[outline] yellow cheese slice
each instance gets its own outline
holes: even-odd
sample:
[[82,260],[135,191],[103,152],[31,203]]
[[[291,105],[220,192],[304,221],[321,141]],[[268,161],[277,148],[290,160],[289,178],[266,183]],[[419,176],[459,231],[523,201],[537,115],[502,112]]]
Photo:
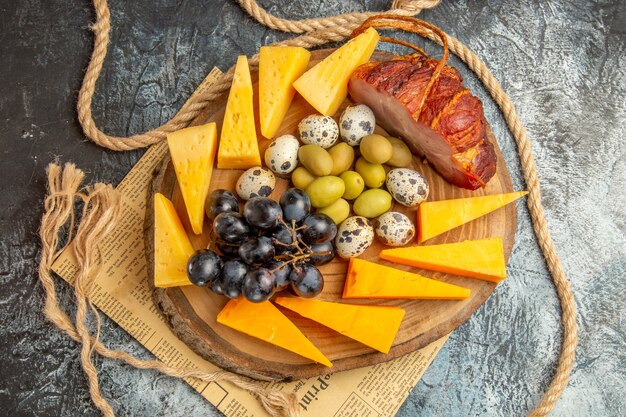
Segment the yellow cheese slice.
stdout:
[[294,324],[269,301],[254,303],[242,297],[229,301],[217,316],[217,322],[249,335],[280,347],[332,368],[332,363],[324,356]]
[[186,128],[167,135],[168,145],[172,161],[183,197],[192,229],[195,234],[201,234],[205,215],[204,208],[209,189],[217,145],[216,123],[209,123],[204,125]]
[[498,282],[506,277],[506,266],[502,241],[500,237],[435,245],[405,247],[393,249],[387,249],[380,252],[379,256],[388,261],[424,269],[470,277],[494,282]]
[[194,252],[193,248],[171,201],[158,192],[154,197],[154,278],[156,287],[168,287],[188,285],[192,284],[187,277],[186,268],[188,260]]
[[388,353],[398,331],[405,313],[401,307],[385,306],[358,305],[329,302],[311,299],[288,297],[277,297],[275,302],[280,305],[362,343],[384,353]]
[[342,297],[346,299],[355,298],[415,299],[427,299],[458,300],[468,298],[471,291],[465,288],[427,278],[417,274],[404,271],[370,262],[357,258],[351,258],[345,282],[344,291]]
[[316,110],[324,115],[332,116],[347,97],[348,89],[348,81],[350,76],[355,69],[369,60],[375,49],[379,39],[379,35],[375,29],[369,27],[366,31],[352,39],[306,72],[294,82],[293,86]]
[[417,215],[418,225],[418,242],[420,243],[489,213],[506,205],[527,194],[525,191],[511,193],[456,199],[424,202],[419,206]]
[[256,132],[253,105],[253,91],[248,62],[246,56],[239,56],[237,62],[223,120],[218,153],[218,169],[245,169],[261,165],[261,161]]
[[310,52],[302,47],[274,46],[264,46],[260,48],[259,73],[259,116],[262,135],[269,139],[273,138],[278,130],[296,92],[292,85],[295,80],[305,72],[310,58]]

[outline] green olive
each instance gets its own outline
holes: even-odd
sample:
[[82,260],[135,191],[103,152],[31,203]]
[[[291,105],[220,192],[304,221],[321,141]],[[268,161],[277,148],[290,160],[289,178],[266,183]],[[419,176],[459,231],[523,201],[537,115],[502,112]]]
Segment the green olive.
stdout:
[[330,175],[337,176],[342,173],[348,170],[351,166],[354,160],[354,150],[351,146],[344,142],[340,142],[328,150],[328,151],[333,161],[333,167]]
[[345,191],[342,197],[348,200],[352,200],[358,197],[362,192],[365,186],[364,181],[360,174],[354,171],[344,171],[340,176],[344,183],[345,187]]
[[317,178],[309,172],[306,168],[302,167],[297,167],[291,175],[291,180],[295,187],[303,190],[312,182]]
[[345,186],[343,181],[339,177],[333,176],[324,176],[314,180],[313,182],[306,187],[305,191],[309,198],[313,207],[318,208],[326,207],[337,201],[345,193]]
[[379,189],[371,189],[362,193],[354,202],[353,207],[355,214],[368,218],[375,218],[386,212],[391,208],[392,196],[387,191]]
[[413,156],[410,150],[404,141],[398,138],[392,137],[387,137],[388,140],[391,144],[393,149],[391,158],[386,162],[389,165],[395,167],[401,167],[401,168],[409,166],[412,162]]
[[382,164],[388,161],[392,156],[393,147],[386,137],[378,134],[370,134],[363,138],[360,144],[360,152],[362,157],[372,164]]
[[364,181],[366,186],[370,188],[379,188],[385,182],[386,174],[384,167],[380,164],[374,164],[370,163],[362,157],[357,160],[355,166],[355,170],[360,174]]
[[349,216],[350,212],[350,206],[348,202],[342,198],[340,198],[330,205],[326,207],[321,208],[317,210],[317,213],[322,213],[327,215],[338,225]]
[[298,158],[301,164],[312,174],[316,176],[324,176],[329,175],[333,168],[333,160],[328,152],[320,146],[308,144],[300,147],[298,151]]

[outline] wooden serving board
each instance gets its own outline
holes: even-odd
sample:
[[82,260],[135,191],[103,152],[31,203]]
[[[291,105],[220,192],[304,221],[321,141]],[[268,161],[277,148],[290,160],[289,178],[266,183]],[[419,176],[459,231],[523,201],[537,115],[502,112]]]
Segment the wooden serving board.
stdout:
[[[492,293],[496,285],[490,282],[426,271],[394,264],[394,267],[415,272],[471,289],[472,296],[462,301],[394,300],[376,300],[348,301],[352,303],[401,306],[407,312],[389,354],[383,354],[283,308],[279,307],[298,327],[335,365],[331,368],[313,363],[305,358],[216,323],[216,316],[228,300],[224,297],[213,294],[209,289],[192,286],[164,289],[155,287],[153,295],[157,305],[175,334],[201,356],[221,367],[253,378],[267,380],[292,380],[361,367],[386,361],[421,348],[452,331],[469,318]],[[490,214],[428,241],[428,244],[451,242],[499,236],[503,238],[505,255],[508,260],[512,249],[516,227],[516,205],[512,204]],[[512,191],[512,182],[495,138],[488,128],[489,138],[495,147],[498,158],[497,172],[485,189],[474,191],[464,190],[449,184],[424,162],[415,157],[412,167],[422,173],[430,185],[429,201],[492,194]],[[153,193],[159,192],[172,199],[187,230],[191,232],[184,204],[169,157],[166,157],[154,180]],[[332,262],[321,267],[325,282],[324,291],[317,297],[322,300],[340,301],[348,262],[337,258]],[[303,117],[316,112],[297,94],[277,135],[289,133],[297,135],[297,124]],[[243,171],[214,169],[210,189],[224,188],[234,191],[236,180]],[[216,121],[219,133],[228,93],[221,98],[195,120],[194,124]],[[146,251],[150,276],[152,276],[153,236],[152,207],[149,203],[146,227]],[[360,258],[391,265],[377,256],[384,246],[376,241]],[[210,224],[207,220],[203,236],[196,236],[189,232],[193,246],[198,249],[207,247]],[[271,197],[278,200],[281,193],[290,186],[288,180],[277,179],[277,185]],[[416,210],[394,203],[391,210],[404,212],[415,222]],[[331,49],[312,52],[311,66],[329,54]],[[377,51],[371,60],[386,60],[392,58],[391,54]],[[270,142],[259,135],[261,156]],[[258,77],[256,71],[252,75],[256,88]],[[338,119],[343,107],[335,114]],[[378,133],[385,132],[377,128]]]

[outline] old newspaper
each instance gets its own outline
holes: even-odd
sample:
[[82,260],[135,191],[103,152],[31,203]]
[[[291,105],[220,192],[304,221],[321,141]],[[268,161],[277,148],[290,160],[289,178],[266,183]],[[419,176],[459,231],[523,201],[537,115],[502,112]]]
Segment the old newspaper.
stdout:
[[[167,144],[161,143],[150,148],[117,187],[122,196],[122,221],[101,245],[104,265],[95,285],[92,300],[98,308],[123,328],[162,361],[171,366],[196,367],[210,372],[219,368],[200,357],[174,335],[153,303],[148,280],[144,248],[144,218],[153,175],[167,152]],[[366,417],[394,416],[397,411],[445,342],[445,337],[420,350],[386,363],[315,378],[287,383],[263,383],[275,388],[296,393],[303,416]],[[249,416],[266,416],[265,412],[257,399],[246,392],[227,383],[207,383],[192,379],[186,379],[190,385],[228,417]],[[71,283],[77,271],[77,266],[70,248],[59,256],[52,269],[64,279]],[[222,73],[215,68],[202,84],[209,85]]]

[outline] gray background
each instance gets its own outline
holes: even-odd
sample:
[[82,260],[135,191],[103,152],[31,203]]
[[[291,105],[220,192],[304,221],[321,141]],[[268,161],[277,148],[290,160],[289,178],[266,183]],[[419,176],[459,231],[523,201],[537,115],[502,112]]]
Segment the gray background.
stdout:
[[[626,15],[624,1],[444,1],[437,8],[420,15],[463,41],[485,61],[510,95],[532,139],[550,228],[574,290],[579,313],[580,343],[572,379],[553,415],[558,416],[622,416],[626,414],[625,238],[626,170],[624,137],[626,65],[625,43]],[[88,172],[89,179],[118,183],[143,152],[114,153],[97,147],[83,138],[74,111],[76,97],[93,42],[87,27],[94,17],[89,1],[0,1],[0,190],[0,413],[13,416],[99,415],[89,400],[87,385],[78,361],[79,347],[46,321],[40,312],[43,296],[35,271],[39,250],[37,232],[44,193],[44,168],[53,158],[75,162]],[[525,207],[520,203],[517,242],[508,268],[509,276],[477,313],[454,333],[401,409],[398,416],[512,416],[525,414],[535,406],[553,374],[561,340],[558,300],[535,241]],[[287,37],[255,24],[232,0],[138,0],[130,2],[112,1],[112,41],[93,105],[95,118],[105,132],[121,135],[145,131],[168,120],[212,67],[229,68],[239,54],[253,54],[259,46]],[[119,415],[213,416],[220,414],[183,382],[111,361],[96,359],[103,391]],[[293,18],[362,10],[384,10],[390,1],[324,1],[320,2],[265,0],[260,2],[276,15]],[[505,155],[517,189],[523,188],[515,146],[494,104],[467,68],[454,59],[470,87],[484,102],[487,115]],[[109,320],[104,320],[103,336],[108,345],[148,357],[146,351]],[[67,286],[59,284],[65,307],[72,302]]]

